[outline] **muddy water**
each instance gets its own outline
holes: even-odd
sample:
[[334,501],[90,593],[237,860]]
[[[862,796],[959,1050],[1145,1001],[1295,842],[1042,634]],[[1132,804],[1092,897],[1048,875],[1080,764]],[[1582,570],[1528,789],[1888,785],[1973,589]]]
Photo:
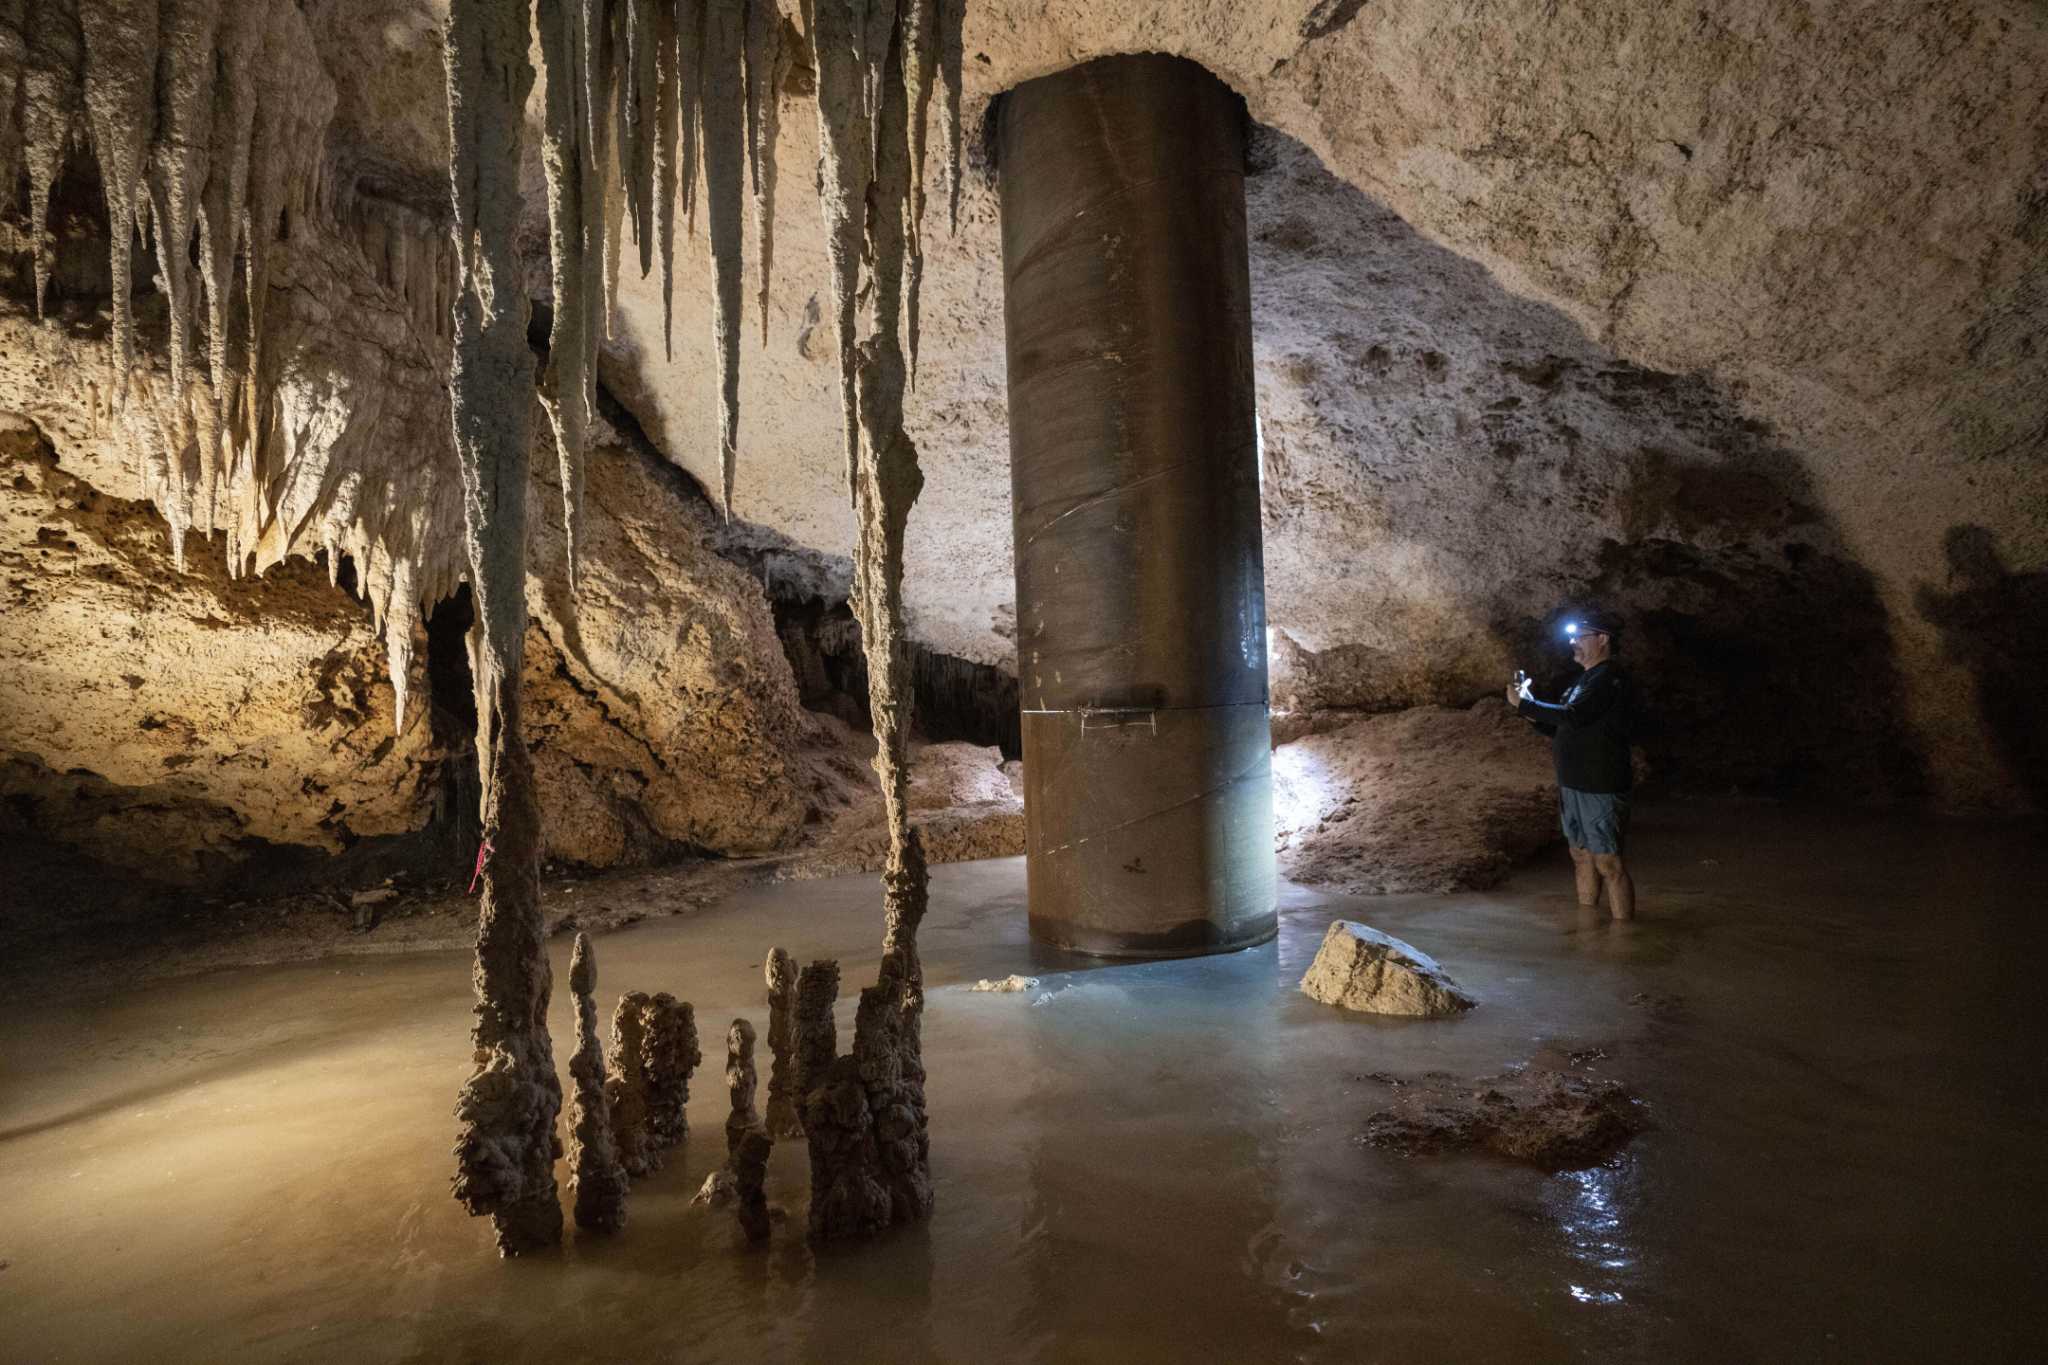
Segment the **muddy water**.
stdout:
[[[744,1246],[729,1215],[688,1208],[688,1197],[722,1156],[723,1093],[714,1057],[698,1075],[687,1150],[634,1193],[622,1238],[572,1238],[558,1255],[506,1264],[448,1196],[453,1096],[466,1070],[467,958],[450,953],[216,973],[110,997],[0,1010],[0,1359],[221,1360],[1437,1361],[2023,1358],[2040,1342],[2044,1195],[2040,972],[2043,830],[1808,818],[1757,806],[1654,809],[1641,830],[1644,922],[1620,929],[1575,913],[1561,865],[1535,867],[1498,894],[1344,902],[1290,889],[1278,942],[1231,957],[1124,967],[1045,957],[1026,944],[1019,861],[941,868],[924,939],[933,989],[926,1033],[939,1208],[928,1228],[817,1257],[802,1245],[803,1151],[784,1143],[771,1168],[771,1198],[791,1211],[766,1251]],[[1597,1069],[1643,1094],[1656,1127],[1605,1167],[1554,1176],[1481,1159],[1393,1157],[1352,1140],[1380,1088],[1365,1072],[1493,1073],[1556,1038],[1605,1048]],[[696,1001],[707,1048],[737,1012],[766,1025],[757,965],[769,944],[847,959],[850,982],[871,975],[879,913],[872,878],[761,888],[686,918],[647,923],[598,941],[602,993],[667,988]],[[1430,951],[1484,1002],[1466,1018],[1432,1025],[1360,1019],[1317,1006],[1292,990],[1330,917],[1361,917]],[[968,994],[963,983],[1018,971],[1041,981],[1022,995]],[[564,943],[554,1011],[558,1059],[569,1039]]]

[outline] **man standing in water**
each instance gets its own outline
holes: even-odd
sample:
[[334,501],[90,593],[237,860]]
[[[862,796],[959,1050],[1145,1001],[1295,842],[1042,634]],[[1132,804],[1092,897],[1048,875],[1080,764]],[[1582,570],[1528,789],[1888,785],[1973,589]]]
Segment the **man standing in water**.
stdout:
[[1604,612],[1592,611],[1564,624],[1575,660],[1584,670],[1556,704],[1536,700],[1525,674],[1507,688],[1508,703],[1552,738],[1562,826],[1574,865],[1578,901],[1585,907],[1597,906],[1604,885],[1611,915],[1618,922],[1634,917],[1634,887],[1624,860],[1632,781],[1629,735],[1633,699],[1627,678],[1614,658],[1620,622]]

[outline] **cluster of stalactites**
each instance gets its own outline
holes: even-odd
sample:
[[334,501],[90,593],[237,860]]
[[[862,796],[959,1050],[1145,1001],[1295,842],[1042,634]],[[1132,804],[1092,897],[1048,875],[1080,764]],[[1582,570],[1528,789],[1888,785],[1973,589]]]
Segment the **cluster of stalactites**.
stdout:
[[[953,218],[959,205],[959,0],[804,0],[800,33],[776,0],[536,0],[546,84],[543,160],[548,182],[551,257],[555,287],[549,372],[541,381],[560,456],[572,584],[577,568],[583,449],[592,407],[596,347],[611,331],[623,235],[630,228],[643,278],[660,264],[665,347],[671,346],[674,232],[679,217],[694,236],[700,178],[715,287],[712,314],[716,358],[722,505],[731,514],[738,444],[738,375],[746,180],[751,179],[758,266],[756,298],[763,342],[767,335],[780,103],[805,42],[815,67],[835,306],[838,310],[849,480],[857,437],[854,330],[863,240],[874,241],[873,270],[889,276],[889,329],[901,300],[914,374],[927,115],[932,94],[944,78],[942,140],[950,171]],[[910,176],[890,191],[900,201],[882,212],[896,230],[879,236],[866,202],[882,161],[884,73],[892,68],[912,112],[889,129]]]
[[[268,313],[276,242],[290,239],[293,257],[328,254],[334,242],[353,243],[362,259],[330,269],[331,259],[305,266],[323,284],[367,265],[379,312],[409,319],[408,363],[445,368],[457,271],[445,221],[355,192],[354,180],[337,174],[325,146],[337,96],[295,0],[0,0],[0,184],[29,184],[29,252],[39,314],[46,308],[55,250],[48,215],[60,173],[74,144],[92,153],[107,202],[113,315],[105,370],[73,377],[103,425],[117,426],[141,457],[141,486],[168,522],[174,560],[182,571],[188,533],[224,534],[230,574],[259,573],[291,554],[327,553],[331,575],[345,550],[386,641],[400,729],[405,721],[416,609],[452,592],[465,567],[446,547],[453,488],[391,487],[391,423],[418,430],[442,450],[445,397],[425,422],[392,415],[374,374],[351,373],[351,357]],[[137,238],[147,245],[167,319],[165,372],[138,360],[133,290]],[[276,326],[287,327],[282,354],[271,354]],[[419,460],[447,483],[441,460]]]

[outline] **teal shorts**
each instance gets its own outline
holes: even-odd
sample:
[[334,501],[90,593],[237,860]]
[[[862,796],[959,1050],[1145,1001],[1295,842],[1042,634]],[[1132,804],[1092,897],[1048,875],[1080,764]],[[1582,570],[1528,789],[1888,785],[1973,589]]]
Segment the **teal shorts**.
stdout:
[[1592,793],[1566,787],[1559,787],[1560,820],[1564,835],[1571,846],[1597,854],[1623,854],[1630,813],[1630,793]]

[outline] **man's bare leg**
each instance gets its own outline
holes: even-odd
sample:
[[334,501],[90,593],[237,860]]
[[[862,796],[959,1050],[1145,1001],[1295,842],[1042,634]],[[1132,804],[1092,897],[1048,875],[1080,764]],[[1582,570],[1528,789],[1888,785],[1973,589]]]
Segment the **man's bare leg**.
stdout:
[[[1613,920],[1624,921],[1632,919],[1634,911],[1634,891],[1632,879],[1620,854],[1594,854],[1589,856],[1599,880],[1606,888],[1609,909]],[[1581,889],[1581,900],[1585,900],[1585,892]]]
[[1573,863],[1578,904],[1590,908],[1598,904],[1600,889],[1600,877],[1595,864],[1595,855],[1586,849],[1574,845],[1568,847]]

